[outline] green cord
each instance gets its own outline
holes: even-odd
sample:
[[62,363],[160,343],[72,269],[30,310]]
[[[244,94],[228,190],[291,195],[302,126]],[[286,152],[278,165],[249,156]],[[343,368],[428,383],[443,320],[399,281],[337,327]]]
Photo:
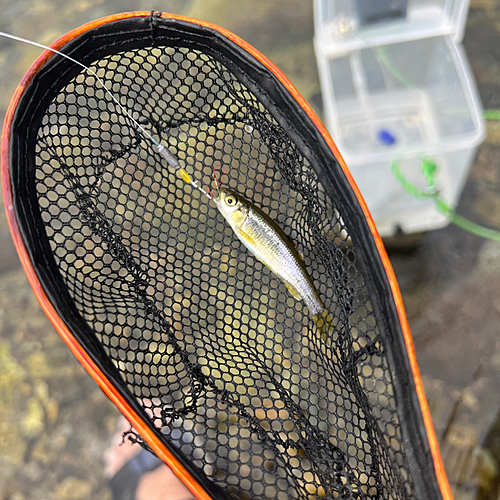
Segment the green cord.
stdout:
[[387,50],[386,47],[377,47],[375,51],[377,58],[385,67],[399,83],[408,88],[414,87],[412,83],[399,69],[394,63]]
[[436,189],[436,183],[435,181],[438,169],[436,164],[427,158],[423,158],[421,165],[421,169],[427,182],[428,188]]
[[394,175],[407,192],[415,198],[421,200],[427,199],[430,196],[422,191],[421,191],[414,185],[406,179],[401,170],[394,160],[391,163],[391,169]]
[[[405,177],[395,160],[391,161],[391,169],[394,175],[408,193],[418,200],[433,199],[436,205],[437,210],[445,215],[450,222],[475,235],[496,241],[500,241],[500,231],[489,229],[474,223],[456,214],[451,208],[439,195],[439,191],[436,185],[436,177],[438,169],[437,165],[429,159],[423,158],[421,165],[421,169],[427,183],[427,187],[424,191],[420,190]],[[408,88],[413,86],[411,82],[399,69],[394,63],[385,47],[378,47],[375,51],[377,58],[380,62],[399,83]],[[484,119],[489,120],[500,120],[500,110],[485,110],[483,114]]]
[[484,114],[483,115],[485,120],[500,120],[500,110],[484,110]]
[[481,237],[500,242],[500,231],[489,229],[468,220],[456,214],[452,208],[440,197],[435,182],[438,169],[437,165],[425,157],[422,161],[421,168],[427,183],[427,189],[424,191],[420,190],[404,176],[398,164],[395,160],[391,160],[391,169],[395,177],[409,194],[418,199],[433,199],[439,212],[443,213],[450,222],[469,232]]
[[[407,88],[412,88],[413,86],[412,82],[404,75],[396,65],[390,55],[386,47],[377,47],[374,52],[378,60],[400,84]],[[500,109],[494,109],[490,110],[484,110],[483,114],[484,120],[500,120]]]

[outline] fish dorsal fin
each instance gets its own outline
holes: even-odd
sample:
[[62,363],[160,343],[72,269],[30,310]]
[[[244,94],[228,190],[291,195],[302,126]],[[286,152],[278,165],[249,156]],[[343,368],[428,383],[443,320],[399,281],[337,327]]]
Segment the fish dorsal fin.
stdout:
[[294,298],[299,301],[303,299],[302,298],[300,294],[295,287],[294,287],[290,284],[286,282],[284,282],[284,283],[286,287]]

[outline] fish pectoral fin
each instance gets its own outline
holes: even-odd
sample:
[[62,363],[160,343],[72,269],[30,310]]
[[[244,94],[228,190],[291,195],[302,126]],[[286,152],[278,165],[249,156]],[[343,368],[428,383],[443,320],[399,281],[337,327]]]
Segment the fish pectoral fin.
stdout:
[[294,287],[290,284],[286,282],[284,282],[284,283],[286,287],[294,298],[297,300],[301,301],[302,299],[302,297],[295,287]]
[[[245,232],[240,229],[235,229],[233,228],[235,231],[237,235],[242,241],[251,246],[255,246],[257,241]],[[253,250],[247,246],[247,248],[253,252]]]

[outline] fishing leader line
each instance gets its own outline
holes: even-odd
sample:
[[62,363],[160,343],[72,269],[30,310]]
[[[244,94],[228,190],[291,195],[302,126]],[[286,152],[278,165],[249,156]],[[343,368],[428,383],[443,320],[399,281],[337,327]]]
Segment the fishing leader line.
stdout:
[[212,199],[209,193],[202,188],[197,182],[193,180],[186,170],[182,167],[177,157],[171,152],[167,146],[157,141],[126,109],[106,86],[103,80],[97,74],[94,70],[68,55],[58,50],[37,42],[4,32],[0,30],[0,36],[44,49],[61,56],[67,59],[81,67],[93,76],[103,89],[117,105],[122,112],[129,118],[139,131],[154,144],[158,153],[170,166],[176,170],[183,181],[190,184],[204,195],[210,200]]

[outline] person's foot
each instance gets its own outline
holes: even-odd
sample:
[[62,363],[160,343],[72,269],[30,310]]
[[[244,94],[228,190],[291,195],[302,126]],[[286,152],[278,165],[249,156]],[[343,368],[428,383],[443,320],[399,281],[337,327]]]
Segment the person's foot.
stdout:
[[130,424],[121,416],[119,426],[120,430],[114,438],[112,446],[106,451],[104,458],[106,465],[105,473],[110,479],[110,485],[113,495],[113,500],[194,500],[193,496],[183,484],[168,467],[155,456],[141,448],[138,444],[134,444],[127,440],[122,443],[122,434],[128,430]]

